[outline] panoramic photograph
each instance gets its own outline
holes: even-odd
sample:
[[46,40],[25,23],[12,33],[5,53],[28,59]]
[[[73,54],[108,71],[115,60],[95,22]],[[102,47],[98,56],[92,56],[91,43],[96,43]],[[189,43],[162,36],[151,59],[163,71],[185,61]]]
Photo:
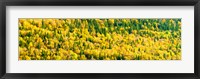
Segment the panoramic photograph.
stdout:
[[19,45],[18,60],[181,60],[181,18],[19,18],[18,21],[18,43]]

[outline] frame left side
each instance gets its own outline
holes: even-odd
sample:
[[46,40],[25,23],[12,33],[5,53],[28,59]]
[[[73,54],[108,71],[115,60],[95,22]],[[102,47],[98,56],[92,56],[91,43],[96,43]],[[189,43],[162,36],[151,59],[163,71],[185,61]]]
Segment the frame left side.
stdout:
[[0,3],[0,28],[1,26],[0,33],[0,78],[3,78],[5,76],[6,72],[6,8],[5,3],[1,0]]

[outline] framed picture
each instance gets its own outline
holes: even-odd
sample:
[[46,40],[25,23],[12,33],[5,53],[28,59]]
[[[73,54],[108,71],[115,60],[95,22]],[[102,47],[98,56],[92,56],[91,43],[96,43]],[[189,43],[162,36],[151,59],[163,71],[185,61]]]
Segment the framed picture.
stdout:
[[0,78],[11,79],[42,79],[51,78],[49,79],[66,78],[72,79],[85,78],[94,78],[101,79],[99,78],[112,79],[110,78],[137,79],[153,78],[162,79],[200,79],[200,73],[199,62],[200,58],[199,49],[199,18],[200,20],[199,12],[200,2],[197,0],[125,0],[100,0],[96,1],[92,0],[1,0],[0,5],[0,24],[1,28],[0,41]]

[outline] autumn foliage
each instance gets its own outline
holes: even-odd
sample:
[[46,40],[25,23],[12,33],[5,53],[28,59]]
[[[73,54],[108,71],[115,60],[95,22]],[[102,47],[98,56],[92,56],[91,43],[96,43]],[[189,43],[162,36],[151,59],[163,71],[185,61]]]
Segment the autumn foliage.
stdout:
[[19,60],[181,60],[181,19],[137,19],[133,18],[129,19],[30,19],[19,19]]

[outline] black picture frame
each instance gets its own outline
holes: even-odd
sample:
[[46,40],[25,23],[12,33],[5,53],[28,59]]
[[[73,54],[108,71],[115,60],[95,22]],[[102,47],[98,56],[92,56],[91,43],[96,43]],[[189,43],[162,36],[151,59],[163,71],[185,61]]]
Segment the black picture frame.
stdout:
[[[0,78],[11,79],[95,79],[145,79],[200,79],[200,50],[198,46],[200,45],[200,41],[199,43],[200,37],[200,27],[199,29],[200,23],[200,7],[200,1],[198,0],[0,0],[0,51]],[[195,73],[83,73],[54,73],[6,73],[6,22],[6,6],[70,6],[68,5],[73,6],[194,6],[194,27],[195,25],[194,34],[195,34],[194,41],[194,47],[195,52],[193,53],[195,54],[194,61],[195,59],[194,66]]]

